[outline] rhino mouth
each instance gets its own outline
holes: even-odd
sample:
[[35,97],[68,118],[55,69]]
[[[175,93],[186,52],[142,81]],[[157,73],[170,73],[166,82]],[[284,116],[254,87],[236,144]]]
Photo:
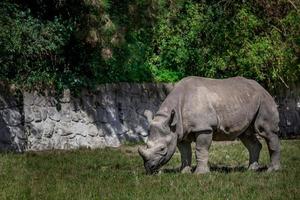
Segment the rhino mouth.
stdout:
[[154,168],[148,167],[150,168],[146,168],[146,174],[149,175],[157,174],[158,172],[158,168]]
[[146,174],[150,175],[157,174],[159,171],[160,165],[153,165],[146,163],[145,164]]
[[154,163],[150,161],[146,161],[144,164],[146,170],[146,174],[156,174],[160,171],[159,170],[164,162],[163,162],[165,158],[163,157],[161,157],[157,163]]

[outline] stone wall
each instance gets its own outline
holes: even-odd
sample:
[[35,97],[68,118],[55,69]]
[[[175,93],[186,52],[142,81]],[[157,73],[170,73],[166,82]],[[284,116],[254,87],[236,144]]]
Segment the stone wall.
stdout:
[[[135,84],[122,83],[118,84],[108,84],[100,85],[95,91],[91,92],[85,90],[73,97],[67,89],[59,98],[47,91],[42,94],[35,92],[24,92],[18,95],[11,92],[7,86],[0,86],[0,150],[12,150],[17,151],[63,149],[74,149],[82,147],[95,148],[100,148],[106,146],[111,146],[116,147],[125,142],[130,142],[145,141],[148,134],[148,128],[149,122],[170,90],[174,86],[171,84]],[[280,91],[275,97],[279,105],[280,117],[280,136],[283,138],[291,138],[300,136],[300,87],[294,87],[295,89],[289,90],[285,89]]]
[[118,147],[123,141],[129,141],[134,142],[146,140],[149,121],[167,95],[168,87],[173,87],[169,84],[160,85],[154,84],[108,84],[99,86],[93,93],[84,90],[77,98],[70,95],[70,91],[66,90],[61,98],[55,98],[50,94],[41,95],[35,92],[31,93],[25,92],[24,97],[25,128],[27,136],[27,145],[26,150],[65,149],[72,149],[82,147],[97,148],[107,146]]

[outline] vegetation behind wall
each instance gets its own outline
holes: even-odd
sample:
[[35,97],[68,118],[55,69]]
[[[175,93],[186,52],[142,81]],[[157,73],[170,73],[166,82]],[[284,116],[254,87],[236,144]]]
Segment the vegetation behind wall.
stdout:
[[235,0],[225,1],[215,0],[211,1],[181,0],[177,1],[169,0],[57,0],[32,0],[28,1],[14,0],[3,0],[0,4],[0,79],[13,83],[20,88],[36,89],[46,87],[52,87],[56,89],[90,87],[100,83],[123,82],[172,82],[189,75],[193,75],[220,78],[239,75],[255,79],[270,88],[280,85],[287,85],[291,82],[299,81],[300,73],[300,63],[299,59],[300,49],[300,4],[293,0],[253,0],[247,1]]

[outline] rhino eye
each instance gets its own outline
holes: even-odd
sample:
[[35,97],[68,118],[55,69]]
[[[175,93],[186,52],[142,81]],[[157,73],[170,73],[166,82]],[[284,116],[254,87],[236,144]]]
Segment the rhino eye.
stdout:
[[166,147],[162,147],[161,146],[160,151],[164,151]]

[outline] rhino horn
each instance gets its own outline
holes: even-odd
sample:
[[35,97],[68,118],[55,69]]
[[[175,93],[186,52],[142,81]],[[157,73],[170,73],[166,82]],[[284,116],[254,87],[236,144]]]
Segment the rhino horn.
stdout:
[[138,150],[138,151],[140,155],[144,160],[148,160],[150,156],[148,151],[143,147],[139,147]]

